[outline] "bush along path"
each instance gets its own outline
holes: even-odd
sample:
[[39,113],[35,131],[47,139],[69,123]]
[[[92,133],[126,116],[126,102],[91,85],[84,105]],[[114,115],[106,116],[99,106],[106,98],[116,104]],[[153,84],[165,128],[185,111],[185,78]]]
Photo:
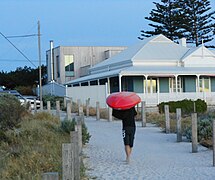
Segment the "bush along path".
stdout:
[[192,153],[192,146],[190,142],[176,142],[176,134],[166,134],[161,131],[161,129],[150,124],[147,124],[147,127],[141,127],[141,122],[136,122],[137,127],[133,151],[130,164],[125,164],[125,155],[121,132],[121,121],[115,121],[109,122],[105,120],[96,121],[95,118],[90,117],[85,119],[85,122],[91,137],[89,144],[87,144],[83,150],[86,157],[84,160],[85,166],[90,180],[96,178],[100,180],[104,179],[111,180],[131,179],[132,180],[138,179],[150,180],[163,179],[167,180],[169,179],[180,180],[184,179],[213,180],[215,179],[215,167],[213,167],[213,159],[212,151],[202,146],[198,145],[198,153]]

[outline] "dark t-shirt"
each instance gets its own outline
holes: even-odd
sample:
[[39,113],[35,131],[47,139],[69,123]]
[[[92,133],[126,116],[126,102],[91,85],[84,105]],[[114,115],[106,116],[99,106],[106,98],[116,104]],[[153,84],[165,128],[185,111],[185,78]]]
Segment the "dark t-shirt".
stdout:
[[112,114],[115,117],[122,120],[123,129],[125,127],[135,127],[135,121],[134,117],[138,114],[137,113],[134,107],[131,108],[126,110],[119,110],[113,109]]

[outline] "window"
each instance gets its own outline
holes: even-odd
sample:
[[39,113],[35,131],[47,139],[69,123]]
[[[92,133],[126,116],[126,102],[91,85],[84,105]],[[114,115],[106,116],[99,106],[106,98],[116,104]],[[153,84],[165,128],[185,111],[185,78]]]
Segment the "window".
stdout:
[[150,78],[147,80],[147,84],[146,85],[146,80],[144,80],[144,87],[147,88],[149,94],[150,93],[156,93],[157,88],[156,85],[156,79]]
[[[170,78],[170,85],[169,83],[170,87],[170,92],[176,92],[176,79],[174,78]],[[180,77],[178,77],[177,80],[177,92],[182,92],[182,81]]]
[[68,76],[66,77],[70,76],[74,76],[74,55],[66,55],[64,56],[65,64],[65,76]]
[[56,56],[56,60],[57,64],[56,62],[57,66],[57,76],[59,79],[60,75],[60,63],[59,56]]
[[201,92],[209,92],[210,91],[209,82],[209,77],[200,77],[199,82],[200,93]]

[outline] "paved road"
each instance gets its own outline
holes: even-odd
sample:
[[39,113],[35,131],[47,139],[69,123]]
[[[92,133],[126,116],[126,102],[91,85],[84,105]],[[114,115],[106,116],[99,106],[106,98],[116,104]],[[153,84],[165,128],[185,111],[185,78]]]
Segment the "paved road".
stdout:
[[87,157],[84,161],[88,169],[87,173],[91,179],[97,178],[99,180],[143,180],[194,180],[192,179],[201,180],[215,180],[215,167],[212,166],[212,151],[199,145],[199,153],[191,153],[191,143],[187,142],[176,143],[176,134],[168,134],[162,133],[160,129],[149,124],[144,129],[137,121],[137,128],[134,146],[130,164],[129,165],[124,162],[125,159],[124,148],[121,135],[121,121],[108,122],[104,120],[96,121],[95,118],[85,118],[85,120],[88,130],[92,136],[89,143],[84,149],[84,153]]

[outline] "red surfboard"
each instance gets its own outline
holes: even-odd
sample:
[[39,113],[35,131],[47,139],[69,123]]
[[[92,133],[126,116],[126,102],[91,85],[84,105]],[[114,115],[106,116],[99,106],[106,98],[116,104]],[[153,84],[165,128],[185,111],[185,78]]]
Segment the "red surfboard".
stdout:
[[106,102],[111,108],[122,110],[129,109],[136,105],[137,104],[141,102],[141,99],[136,93],[132,92],[116,92],[111,94],[107,97]]

